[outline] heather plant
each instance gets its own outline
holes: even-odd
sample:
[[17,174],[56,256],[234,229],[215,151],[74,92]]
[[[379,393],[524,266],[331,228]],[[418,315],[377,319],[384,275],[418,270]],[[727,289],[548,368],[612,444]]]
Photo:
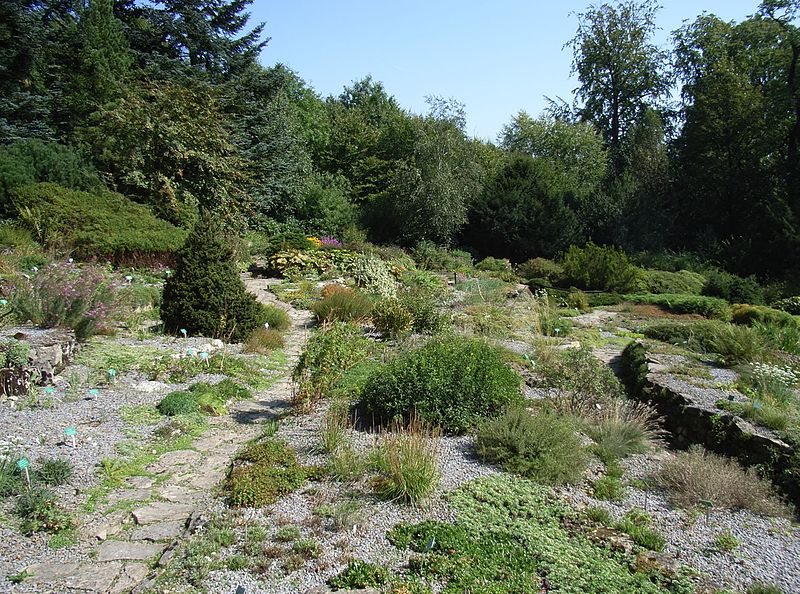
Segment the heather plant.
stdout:
[[10,298],[12,308],[17,318],[22,321],[29,320],[39,327],[47,328],[60,327],[72,329],[80,341],[107,328],[117,310],[117,288],[107,280],[103,270],[98,267],[89,265],[79,266],[69,262],[56,262],[33,274],[30,278],[26,276],[18,277],[12,285],[6,287],[4,291]]

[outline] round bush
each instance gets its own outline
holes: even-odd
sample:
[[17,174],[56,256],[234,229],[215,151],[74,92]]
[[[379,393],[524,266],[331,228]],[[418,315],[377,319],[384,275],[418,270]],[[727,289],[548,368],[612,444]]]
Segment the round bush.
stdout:
[[199,411],[199,404],[195,394],[187,391],[177,391],[169,394],[160,401],[157,407],[160,413],[166,416],[173,416],[185,414],[195,413]]
[[484,342],[476,339],[447,338],[433,341],[415,350],[407,352],[380,368],[368,379],[360,402],[365,418],[386,423],[401,417],[406,424],[414,414],[431,424],[453,433],[461,433],[499,412],[503,407],[522,401],[519,376],[506,365],[498,351]]

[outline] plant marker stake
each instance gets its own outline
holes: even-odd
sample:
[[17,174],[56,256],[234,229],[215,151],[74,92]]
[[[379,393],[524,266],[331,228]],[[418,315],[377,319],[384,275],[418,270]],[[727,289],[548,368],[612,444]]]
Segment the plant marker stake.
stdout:
[[188,334],[186,329],[185,328],[181,328],[180,331],[184,338],[187,338],[187,334]]
[[199,355],[205,362],[207,367],[209,366],[209,353],[204,351],[202,352],[200,352]]
[[189,347],[186,352],[187,352],[187,355],[191,357],[195,355],[195,351],[193,348]]
[[26,482],[29,489],[31,485],[31,483],[28,469],[29,465],[29,461],[25,458],[21,458],[17,463],[19,469],[23,471],[25,476]]
[[74,448],[76,448],[76,434],[77,432],[75,427],[67,427],[64,431],[65,435],[71,438],[72,446]]
[[99,390],[95,388],[88,390],[88,393],[91,397],[96,398],[99,394]]
[[55,388],[51,387],[46,387],[44,391],[45,391],[46,394],[52,394],[55,392]]
[[8,300],[4,299],[0,299],[0,305],[5,306],[8,304]]
[[117,370],[113,368],[109,368],[107,372],[108,377],[111,383],[115,383],[115,378],[117,374]]

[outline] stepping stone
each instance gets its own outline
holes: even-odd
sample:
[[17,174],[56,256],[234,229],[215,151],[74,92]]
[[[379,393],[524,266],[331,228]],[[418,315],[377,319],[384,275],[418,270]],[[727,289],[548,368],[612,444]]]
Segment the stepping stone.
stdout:
[[133,488],[142,489],[151,489],[154,484],[154,480],[152,478],[144,476],[132,476],[125,479],[126,484]]
[[147,565],[142,563],[129,563],[124,566],[117,580],[109,591],[113,594],[124,593],[128,593],[146,578],[150,571]]
[[24,581],[31,583],[51,583],[58,582],[75,573],[80,566],[76,563],[40,563],[29,566],[24,570],[31,576]]
[[163,541],[175,539],[183,533],[186,525],[186,521],[170,521],[153,524],[131,531],[129,537],[131,541]]
[[141,508],[134,510],[132,514],[137,524],[142,525],[151,524],[157,522],[163,522],[179,520],[186,520],[194,510],[194,506],[189,504],[157,502]]
[[205,493],[197,490],[178,485],[174,485],[168,484],[159,489],[158,495],[170,502],[177,503],[186,503],[194,501],[203,497]]
[[147,467],[148,471],[159,474],[174,471],[177,467],[185,465],[191,465],[196,466],[202,460],[202,454],[193,450],[177,450],[163,454],[158,460]]
[[86,590],[90,592],[106,592],[110,590],[111,586],[121,570],[122,563],[116,561],[108,563],[97,563],[85,564],[80,567],[75,574],[67,577],[64,581],[64,585],[69,588],[79,590]]
[[110,505],[122,501],[146,501],[150,499],[152,495],[150,489],[140,488],[133,489],[127,489],[119,491],[115,491],[108,495],[108,501]]
[[164,548],[162,545],[140,542],[114,541],[106,541],[97,548],[97,561],[103,562],[105,561],[138,560],[142,561],[151,559],[155,556],[160,554]]

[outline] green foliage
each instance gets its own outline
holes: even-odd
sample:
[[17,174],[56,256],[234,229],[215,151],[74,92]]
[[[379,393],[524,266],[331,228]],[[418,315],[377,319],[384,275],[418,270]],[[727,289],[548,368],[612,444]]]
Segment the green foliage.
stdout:
[[447,326],[448,321],[444,314],[440,311],[440,305],[438,299],[424,290],[416,289],[401,292],[399,296],[400,304],[411,314],[412,322],[412,327],[415,332],[427,334],[435,334],[443,330]]
[[760,305],[764,303],[764,293],[754,276],[743,278],[719,269],[711,269],[706,274],[706,281],[701,294],[721,298],[731,303],[753,304]]
[[634,290],[639,282],[640,270],[632,265],[627,255],[620,249],[610,246],[599,246],[590,242],[583,248],[572,245],[565,255],[562,263],[566,282],[579,288],[615,292],[630,292]]
[[783,590],[779,587],[774,585],[762,583],[755,583],[747,588],[747,594],[785,594]]
[[413,249],[412,253],[417,265],[425,270],[453,272],[456,271],[467,271],[472,269],[472,259],[469,253],[457,250],[451,250],[438,246],[432,242],[428,241],[420,241]]
[[526,261],[519,265],[516,272],[523,278],[527,279],[540,278],[545,279],[554,285],[558,285],[563,281],[565,273],[563,266],[554,261],[545,258],[537,257]]
[[793,296],[781,299],[773,303],[774,308],[795,316],[800,315],[800,295]]
[[311,305],[311,309],[319,322],[327,323],[336,322],[359,322],[369,319],[373,309],[373,301],[361,292],[347,287],[339,287],[331,291],[320,300]]
[[24,480],[21,476],[17,464],[19,458],[11,455],[7,455],[0,459],[0,498],[4,498],[17,493],[23,488]]
[[610,512],[604,508],[596,507],[590,507],[586,509],[586,515],[589,520],[603,525],[610,526],[613,522],[613,518]]
[[702,275],[698,273],[686,270],[682,270],[675,272],[660,270],[644,270],[640,272],[640,285],[643,290],[642,292],[654,294],[679,294],[700,295],[706,283],[706,278]]
[[622,518],[614,527],[628,534],[637,545],[647,549],[659,552],[663,550],[666,543],[664,537],[650,528],[651,518],[644,510],[634,508],[625,514]]
[[269,258],[269,268],[280,275],[291,277],[298,275],[311,275],[328,274],[335,271],[340,273],[344,273],[352,271],[362,256],[352,251],[340,249],[316,249],[315,244],[311,243],[314,249],[306,250],[291,249],[277,252]]
[[508,367],[497,350],[480,340],[455,338],[434,339],[424,346],[404,353],[377,370],[368,380],[360,399],[360,404],[366,417],[384,423],[401,418],[405,424],[416,414],[421,420],[453,433],[461,433],[474,426],[482,420],[499,412],[504,406],[521,402],[520,377]]
[[568,205],[567,191],[558,185],[558,175],[555,167],[543,159],[535,159],[525,155],[510,155],[503,167],[486,186],[478,200],[472,205],[466,235],[469,244],[485,253],[502,255],[517,261],[522,261],[537,255],[551,257],[580,239],[580,227],[575,212]]
[[589,309],[589,297],[584,293],[580,291],[573,291],[568,294],[565,300],[567,306],[580,311],[585,311]]
[[299,384],[295,398],[297,403],[303,406],[311,406],[321,398],[326,396],[331,387],[346,371],[366,358],[369,352],[370,342],[364,335],[360,327],[342,322],[322,328],[312,336],[299,358],[292,375],[294,381]]
[[288,313],[283,308],[270,304],[264,304],[261,309],[260,316],[262,322],[268,324],[268,328],[282,332],[288,330],[291,326],[291,319]]
[[592,485],[593,495],[596,499],[611,501],[623,501],[625,494],[625,487],[622,482],[617,476],[605,475],[594,481]]
[[614,458],[621,459],[633,454],[645,453],[650,449],[651,433],[644,423],[618,418],[606,418],[586,426],[585,431],[605,454]]
[[4,341],[0,345],[0,361],[3,367],[21,367],[27,365],[29,361],[30,344],[23,340],[18,340],[17,339]]
[[45,488],[35,486],[25,491],[17,497],[14,506],[14,512],[21,520],[21,531],[25,534],[31,534],[37,532],[57,533],[63,530],[71,529],[74,525],[72,518],[58,505],[55,493]]
[[0,204],[6,210],[11,198],[9,193],[19,187],[42,182],[50,182],[69,189],[95,192],[104,190],[104,185],[95,169],[73,148],[60,144],[29,138],[0,146]]
[[54,184],[42,183],[17,188],[13,192],[13,203],[20,219],[43,244],[54,247],[72,249],[79,258],[110,258],[119,263],[137,263],[150,264],[166,258],[179,249],[185,237],[185,232],[166,222],[157,218],[145,207],[135,204],[122,195],[106,191],[95,193],[70,190]]
[[162,415],[169,416],[174,416],[194,413],[199,411],[199,404],[197,399],[193,393],[186,391],[175,391],[167,395],[158,403],[157,408]]
[[50,486],[57,486],[65,484],[72,476],[74,472],[74,466],[69,460],[54,458],[42,461],[34,474],[36,478],[44,484]]
[[359,589],[372,588],[382,586],[388,582],[390,577],[389,571],[385,567],[359,560],[352,560],[341,573],[328,580],[328,584],[333,587],[339,589]]
[[635,303],[656,305],[674,313],[701,315],[708,318],[725,320],[730,318],[730,310],[727,302],[719,298],[706,296],[662,294],[658,295],[626,295],[624,300]]
[[226,488],[230,504],[239,507],[260,507],[275,502],[278,498],[299,488],[306,480],[307,474],[304,468],[298,464],[294,451],[286,443],[272,439],[268,439],[248,446],[237,455],[227,479]]
[[412,314],[398,298],[389,298],[381,301],[375,304],[372,313],[372,318],[375,329],[383,334],[393,338],[400,336],[408,332],[413,328],[414,322],[414,318]]
[[364,255],[359,258],[355,263],[353,271],[353,275],[358,286],[367,292],[385,298],[390,298],[395,296],[397,291],[397,283],[390,271],[388,265],[376,256]]
[[796,327],[800,326],[800,322],[788,313],[775,309],[764,306],[750,305],[743,304],[732,306],[731,311],[732,311],[731,320],[734,324],[741,324],[751,326],[758,325],[769,325],[779,327]]
[[676,578],[674,584],[656,585],[643,573],[632,573],[628,561],[617,553],[595,545],[584,537],[569,533],[561,521],[567,510],[551,494],[550,489],[523,479],[501,475],[473,480],[452,493],[449,498],[458,518],[455,524],[427,521],[415,525],[399,524],[389,531],[388,538],[397,548],[408,548],[420,554],[410,562],[410,574],[443,583],[442,591],[448,594],[462,592],[484,592],[494,594],[513,592],[538,593],[543,587],[542,576],[546,576],[549,589],[567,594],[579,594],[587,592],[636,592],[644,594],[691,591],[686,578]]
[[490,272],[498,272],[500,273],[513,271],[512,270],[511,262],[506,258],[500,259],[490,256],[488,256],[475,265],[475,270]]
[[36,248],[36,243],[30,230],[9,222],[0,223],[0,247],[5,249],[24,248]]
[[729,530],[720,534],[715,538],[714,543],[715,548],[722,551],[729,552],[734,550],[740,546],[740,542]]
[[180,259],[174,274],[169,277],[165,285],[161,309],[161,316],[166,328],[175,334],[180,329],[186,329],[191,336],[197,334],[209,337],[219,337],[238,342],[246,340],[255,328],[263,324],[263,309],[252,294],[247,292],[236,268],[234,255],[230,242],[226,240],[219,223],[209,216],[204,216],[197,224],[179,253]]
[[545,413],[533,413],[523,408],[510,408],[499,417],[486,422],[479,428],[476,444],[477,453],[482,459],[502,466],[504,470],[515,473],[545,484],[575,483],[581,479],[588,462],[588,457],[577,436],[575,424],[567,418]]

